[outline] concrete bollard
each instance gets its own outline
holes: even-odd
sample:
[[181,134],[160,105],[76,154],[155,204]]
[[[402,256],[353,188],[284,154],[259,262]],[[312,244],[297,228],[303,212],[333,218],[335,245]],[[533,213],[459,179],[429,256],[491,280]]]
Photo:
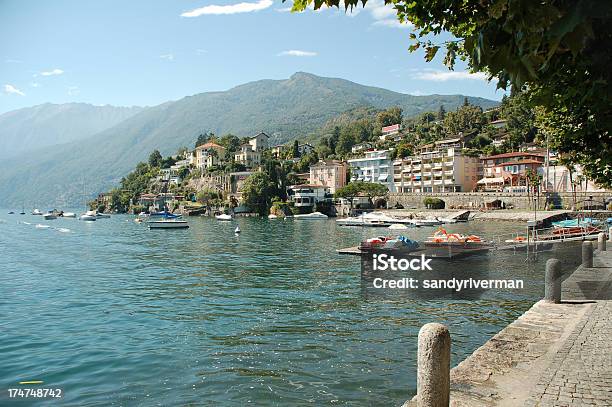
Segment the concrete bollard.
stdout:
[[584,241],[582,244],[582,266],[588,268],[592,268],[593,266],[593,247],[592,243],[588,241]]
[[605,233],[602,232],[598,234],[598,250],[601,252],[606,251],[606,237]]
[[451,340],[448,328],[444,325],[436,323],[428,323],[420,329],[418,337],[417,384],[417,405],[420,407],[445,407],[449,406],[450,398],[450,358]]
[[551,259],[547,260],[545,270],[545,292],[544,301],[558,304],[561,300],[561,262],[557,259]]

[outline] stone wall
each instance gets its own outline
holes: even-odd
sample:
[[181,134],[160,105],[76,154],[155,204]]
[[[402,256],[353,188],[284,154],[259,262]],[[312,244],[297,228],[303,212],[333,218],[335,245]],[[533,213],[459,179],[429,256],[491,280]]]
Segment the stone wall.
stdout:
[[[496,200],[503,202],[505,207],[511,206],[516,209],[533,209],[533,197],[520,193],[486,192],[466,192],[462,193],[427,193],[421,194],[399,193],[390,193],[388,196],[388,207],[392,209],[398,202],[405,208],[425,209],[423,202],[425,198],[429,197],[442,199],[445,203],[447,209],[463,209],[479,208]],[[608,197],[612,197],[612,193],[608,192],[582,192],[576,194],[577,209],[585,208],[589,207],[589,198],[592,197],[594,205],[602,206],[604,201]],[[554,193],[549,195],[549,200],[556,208],[570,209],[573,205],[574,200],[571,193]],[[540,195],[537,204],[539,210],[544,209],[547,202],[545,195]]]

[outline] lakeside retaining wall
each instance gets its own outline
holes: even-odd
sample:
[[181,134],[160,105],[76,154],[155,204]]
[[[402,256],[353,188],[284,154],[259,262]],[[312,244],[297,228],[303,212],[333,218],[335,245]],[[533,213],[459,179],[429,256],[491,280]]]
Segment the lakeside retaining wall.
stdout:
[[[405,193],[390,193],[388,196],[388,207],[391,208],[399,203],[405,208],[425,209],[423,201],[426,198],[437,198],[444,201],[447,209],[473,209],[482,207],[496,200],[502,201],[505,207],[511,206],[516,209],[533,210],[533,196],[522,193],[486,192],[457,192],[455,193],[423,193],[419,194]],[[558,193],[550,193],[547,200],[547,196],[541,193],[537,201],[538,210],[544,210],[547,203],[552,203],[556,208],[569,209],[575,204],[572,192],[560,192]],[[593,206],[602,206],[606,198],[612,196],[611,192],[580,192],[576,194],[576,207],[579,209],[589,207],[591,196]]]

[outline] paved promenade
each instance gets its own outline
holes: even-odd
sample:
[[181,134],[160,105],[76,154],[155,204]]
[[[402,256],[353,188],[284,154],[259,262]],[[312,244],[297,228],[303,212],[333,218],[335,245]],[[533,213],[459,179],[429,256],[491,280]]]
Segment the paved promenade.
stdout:
[[[518,319],[501,331],[451,371],[451,406],[565,406],[612,405],[612,247],[608,247],[609,251],[596,254],[593,268],[579,268],[563,282],[562,304],[552,304],[540,301]],[[404,405],[416,405],[415,398]]]

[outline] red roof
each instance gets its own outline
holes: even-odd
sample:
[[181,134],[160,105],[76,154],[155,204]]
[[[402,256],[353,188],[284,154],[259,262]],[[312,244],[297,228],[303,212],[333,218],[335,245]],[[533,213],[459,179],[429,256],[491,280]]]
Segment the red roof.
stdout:
[[509,158],[527,156],[538,157],[545,158],[542,154],[526,152],[509,152],[511,153],[506,153],[485,157],[482,159],[486,160],[504,158]]
[[534,164],[539,165],[544,164],[540,161],[527,159],[527,160],[510,161],[502,163],[494,166],[498,167],[510,165],[529,164]]
[[215,143],[212,142],[208,142],[204,144],[197,147],[196,149],[200,149],[215,148],[219,148],[224,149],[224,147]]
[[400,127],[400,125],[398,124],[393,124],[395,125],[386,126],[382,128],[382,132],[385,133],[391,132],[394,131],[398,131]]

